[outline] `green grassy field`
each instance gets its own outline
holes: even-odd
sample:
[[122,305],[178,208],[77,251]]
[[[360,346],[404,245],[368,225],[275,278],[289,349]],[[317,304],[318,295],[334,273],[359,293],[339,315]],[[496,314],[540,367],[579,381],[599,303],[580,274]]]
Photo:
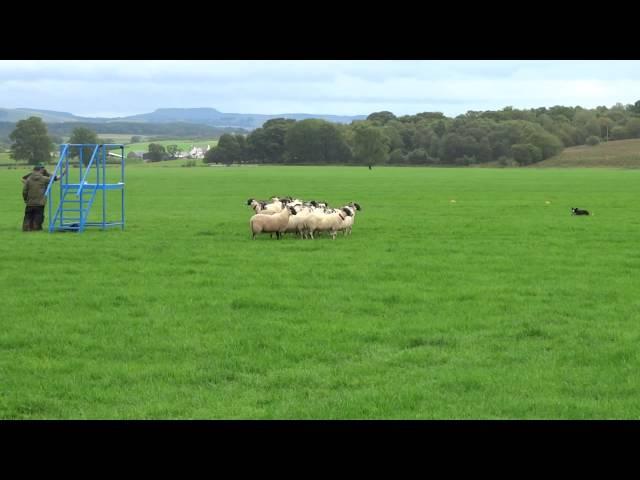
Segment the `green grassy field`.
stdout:
[[[0,419],[156,419],[175,418],[242,419],[530,419],[640,419],[640,304],[638,270],[640,266],[640,206],[636,203],[640,171],[605,169],[481,169],[301,167],[217,168],[151,168],[142,166],[127,168],[127,231],[47,234],[20,232],[23,208],[16,170],[0,170],[1,291],[0,346]],[[302,241],[294,238],[250,240],[247,198],[289,194],[341,204],[353,200],[361,204],[351,237]],[[593,211],[592,217],[570,217],[573,205]]]

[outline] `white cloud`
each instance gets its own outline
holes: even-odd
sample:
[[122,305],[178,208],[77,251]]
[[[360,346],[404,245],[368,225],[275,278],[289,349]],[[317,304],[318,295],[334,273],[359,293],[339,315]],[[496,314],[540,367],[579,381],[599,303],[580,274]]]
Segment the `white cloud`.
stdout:
[[56,61],[41,61],[0,61],[0,107],[26,107],[66,111],[81,115],[95,115],[101,112],[123,115],[148,112],[163,107],[213,107],[225,112],[252,113],[284,113],[367,114],[377,110],[389,110],[399,115],[436,110],[452,116],[471,110],[498,109],[508,105],[523,108],[558,105],[580,105],[586,107],[634,102],[640,98],[640,61],[373,61],[281,61],[277,60],[239,61]]

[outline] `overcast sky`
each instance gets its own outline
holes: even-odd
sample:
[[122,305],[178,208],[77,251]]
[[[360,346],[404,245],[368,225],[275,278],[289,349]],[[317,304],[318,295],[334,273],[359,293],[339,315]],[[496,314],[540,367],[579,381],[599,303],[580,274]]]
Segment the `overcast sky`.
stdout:
[[640,100],[640,61],[392,61],[247,61],[5,61],[0,61],[0,108],[34,108],[69,112],[77,115],[114,117],[150,112],[158,108],[212,107],[226,113],[260,113],[264,114],[297,113],[351,115],[366,115],[375,111],[387,110],[400,115],[436,110],[452,117],[471,110],[494,110],[509,106],[520,108],[560,105],[592,108],[601,105],[612,106],[618,102],[626,104]]

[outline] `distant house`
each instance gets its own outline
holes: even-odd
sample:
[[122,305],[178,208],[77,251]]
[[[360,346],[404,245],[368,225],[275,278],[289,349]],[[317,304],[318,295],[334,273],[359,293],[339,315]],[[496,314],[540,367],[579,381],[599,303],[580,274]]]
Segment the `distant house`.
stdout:
[[189,152],[189,158],[195,158],[200,159],[204,158],[205,154],[210,150],[210,144],[209,146],[208,144],[206,149],[199,147],[192,146],[192,147]]

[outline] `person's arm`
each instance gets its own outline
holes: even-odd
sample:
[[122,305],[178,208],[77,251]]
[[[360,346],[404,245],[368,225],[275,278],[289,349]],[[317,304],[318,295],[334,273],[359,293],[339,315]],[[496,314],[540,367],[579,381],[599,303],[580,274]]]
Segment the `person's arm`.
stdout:
[[30,177],[31,173],[29,173],[27,174],[23,176],[22,176],[21,180],[23,184],[26,184],[27,179]]
[[54,181],[59,181],[66,173],[66,168],[61,174],[55,177]]
[[24,181],[24,184],[22,192],[23,198],[26,204],[28,197],[28,186],[26,181]]
[[[64,172],[59,175],[54,177],[54,181],[59,181],[61,177],[65,175],[66,171],[66,169]],[[49,179],[51,178],[51,174],[45,169],[43,172],[43,175],[48,177]]]

